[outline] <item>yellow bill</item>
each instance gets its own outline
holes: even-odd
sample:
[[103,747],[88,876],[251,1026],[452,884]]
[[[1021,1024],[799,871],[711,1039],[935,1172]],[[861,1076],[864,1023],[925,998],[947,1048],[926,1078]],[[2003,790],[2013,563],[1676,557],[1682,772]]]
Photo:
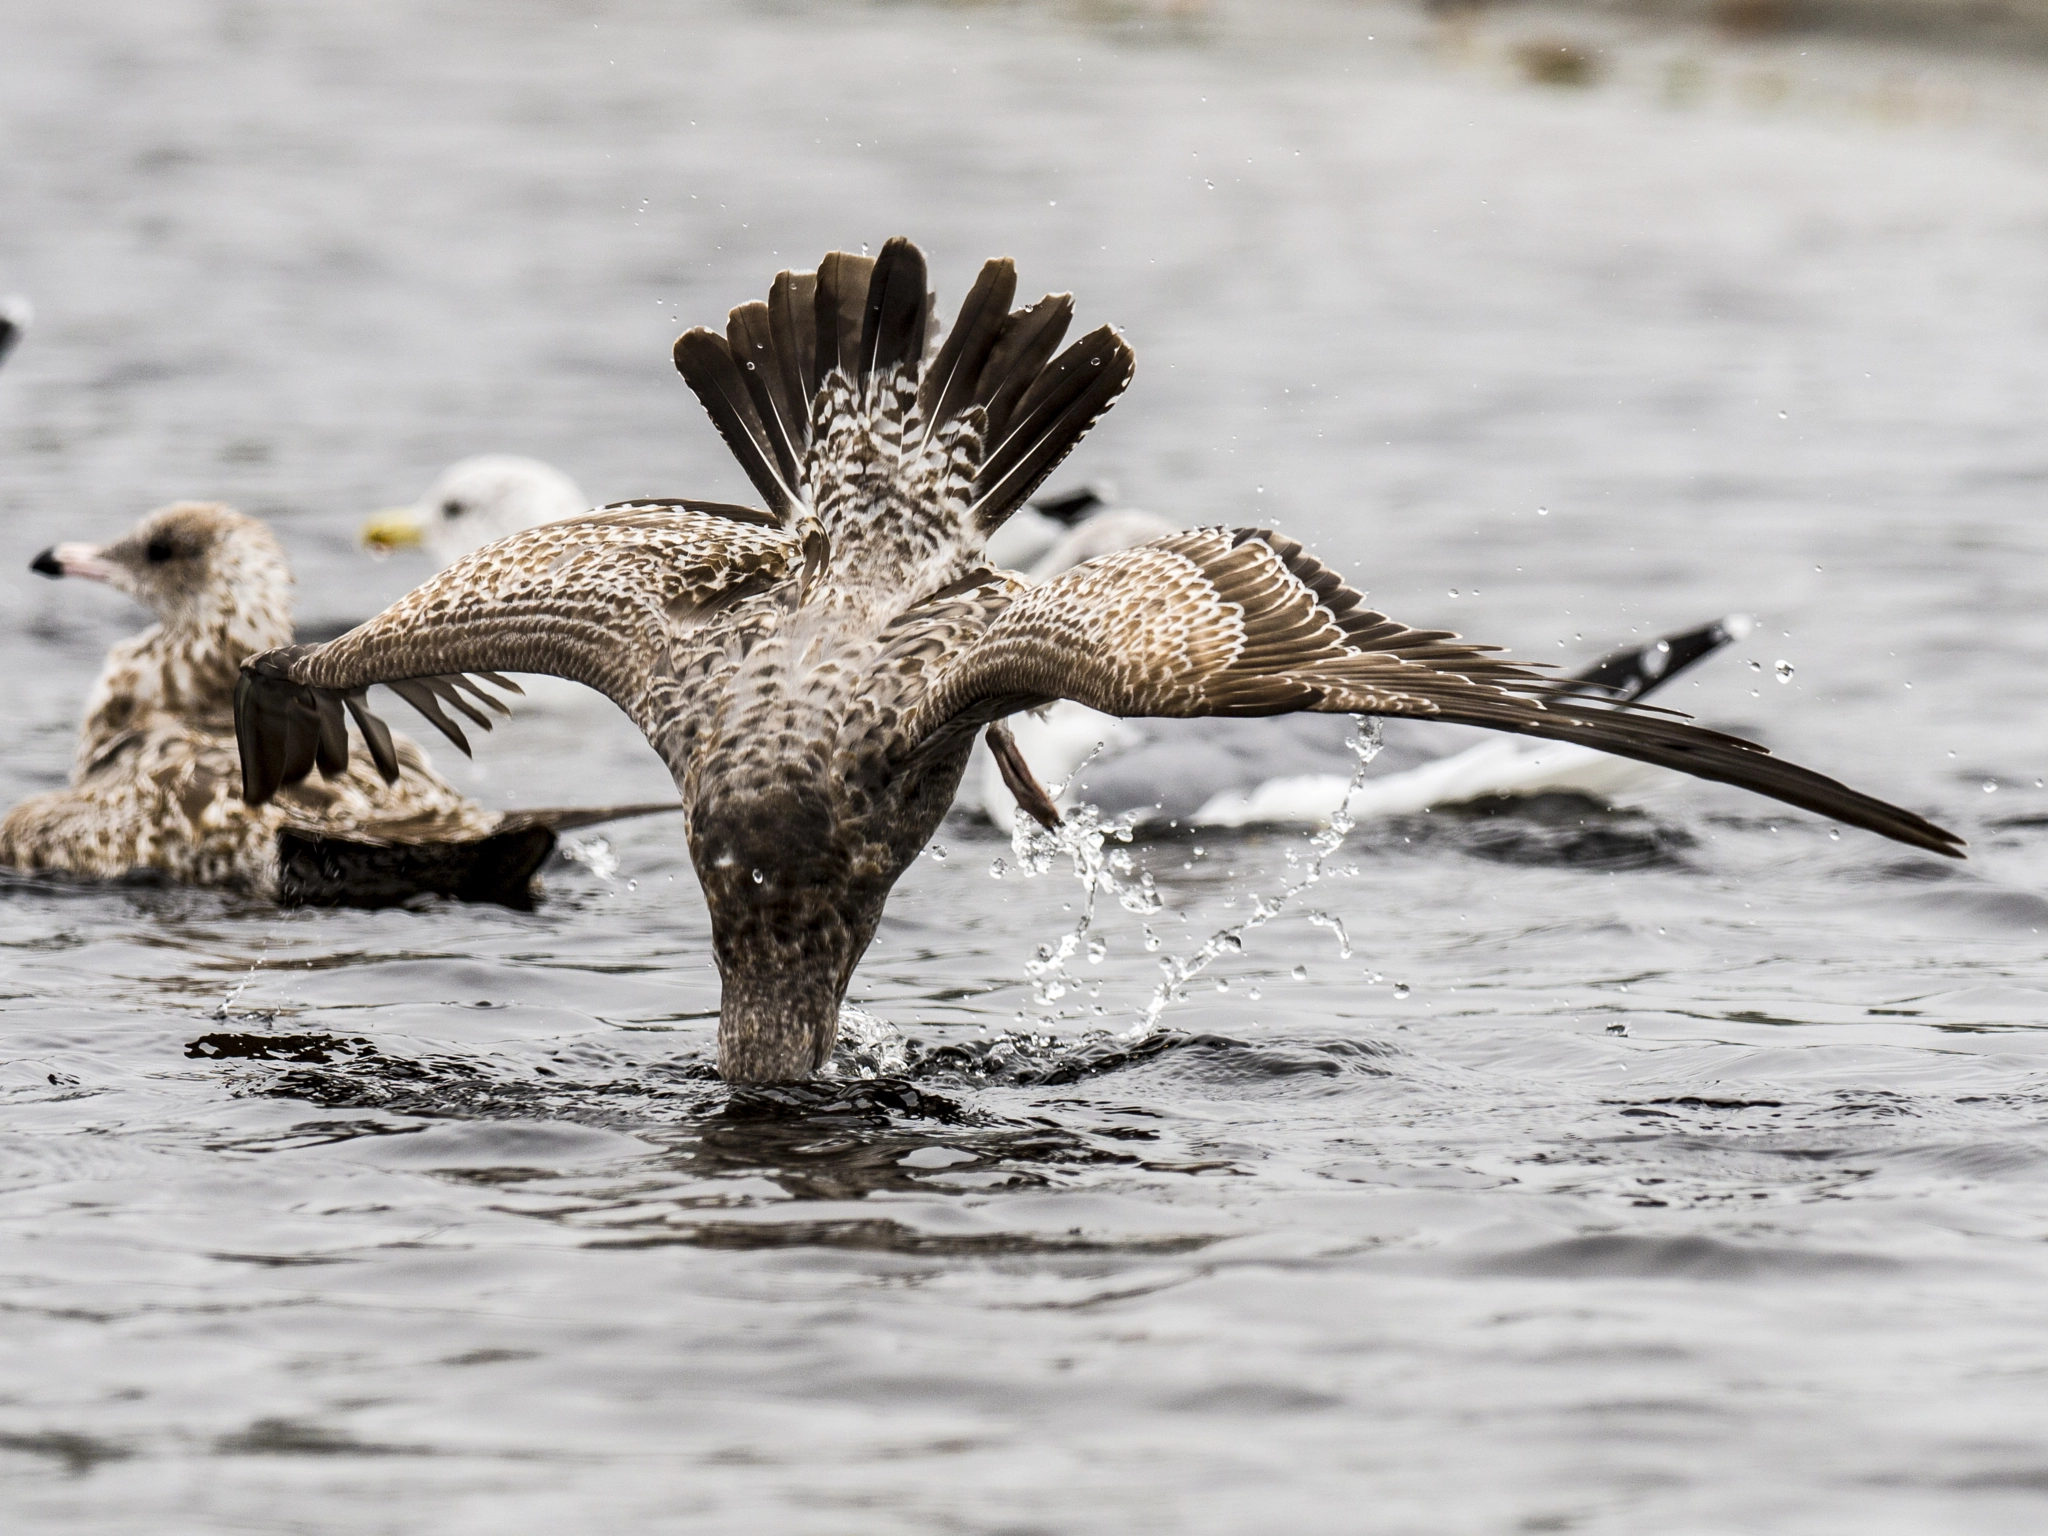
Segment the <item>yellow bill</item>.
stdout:
[[360,537],[363,546],[374,552],[381,553],[420,547],[425,531],[412,508],[389,508],[376,514],[366,521],[361,530]]

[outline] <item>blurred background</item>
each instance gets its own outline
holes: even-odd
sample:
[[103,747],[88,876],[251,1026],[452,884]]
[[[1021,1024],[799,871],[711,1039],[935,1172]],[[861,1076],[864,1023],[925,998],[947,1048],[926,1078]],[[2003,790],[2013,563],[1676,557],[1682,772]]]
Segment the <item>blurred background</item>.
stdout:
[[[554,460],[597,501],[649,494],[744,497],[748,490],[667,362],[674,335],[762,292],[773,271],[906,232],[925,245],[947,306],[986,255],[1013,254],[1029,291],[1074,291],[1082,323],[1117,322],[1139,351],[1138,383],[1054,485],[1092,476],[1181,521],[1272,521],[1303,537],[1411,622],[1444,623],[1553,658],[1738,607],[1767,618],[1761,662],[1794,661],[1796,683],[1757,694],[1725,667],[1705,675],[1702,708],[1811,751],[1839,731],[1882,735],[1914,676],[1945,676],[1894,728],[1943,735],[1958,775],[2033,779],[2032,747],[1982,734],[1997,680],[1983,676],[1982,625],[2041,659],[2031,581],[2004,559],[1953,561],[1962,546],[2039,555],[2048,362],[2048,92],[2042,89],[2048,9],[1874,0],[1564,8],[1280,0],[1075,0],[1071,3],[374,4],[322,10],[155,0],[145,6],[18,6],[3,60],[0,283],[34,299],[40,323],[0,380],[5,505],[21,560],[56,537],[102,537],[170,498],[221,498],[279,522],[302,573],[305,618],[366,613],[425,575],[419,560],[366,565],[352,547],[362,513],[415,498],[448,460],[494,450]],[[69,732],[71,694],[128,611],[17,572],[11,604],[52,631],[89,626],[24,715]],[[1883,699],[1802,737],[1812,697]],[[1879,790],[1931,789],[1921,754]]]

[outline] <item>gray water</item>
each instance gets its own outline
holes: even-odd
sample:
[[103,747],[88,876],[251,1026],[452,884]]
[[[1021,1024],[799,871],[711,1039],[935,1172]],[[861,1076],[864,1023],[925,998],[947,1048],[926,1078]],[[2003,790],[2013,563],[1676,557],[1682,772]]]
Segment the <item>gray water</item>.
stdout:
[[[1073,990],[1042,1007],[1026,966],[1079,915],[1071,875],[990,877],[1008,845],[962,822],[905,879],[854,992],[887,1027],[815,1089],[733,1095],[710,1072],[716,999],[705,917],[673,821],[639,821],[550,870],[542,909],[282,914],[217,893],[0,885],[0,1498],[10,1530],[389,1532],[2026,1532],[2048,1518],[2048,1017],[2043,560],[2048,551],[2048,90],[2027,68],[1787,38],[1744,44],[1524,10],[1448,27],[1386,5],[250,4],[16,4],[0,59],[0,285],[34,297],[39,324],[0,377],[7,798],[61,782],[78,705],[106,645],[138,622],[116,595],[26,573],[49,541],[110,536],[164,500],[218,496],[276,521],[297,564],[306,619],[366,614],[427,572],[358,555],[353,527],[463,453],[525,451],[561,462],[593,496],[746,494],[666,360],[669,341],[827,249],[912,234],[950,297],[993,252],[1133,338],[1138,381],[1068,468],[1185,520],[1277,521],[1400,614],[1560,660],[1737,608],[1763,624],[1670,701],[1936,817],[1972,840],[1959,867],[1704,785],[1622,814],[1569,805],[1361,826],[1307,893],[1137,1037],[1159,968],[1299,876],[1300,833],[1138,843],[1167,907],[1149,920],[1107,904]],[[496,805],[649,798],[666,777],[622,720],[559,703],[490,737],[464,781]],[[1585,90],[1523,79],[1512,48],[1537,32],[1605,50]]]

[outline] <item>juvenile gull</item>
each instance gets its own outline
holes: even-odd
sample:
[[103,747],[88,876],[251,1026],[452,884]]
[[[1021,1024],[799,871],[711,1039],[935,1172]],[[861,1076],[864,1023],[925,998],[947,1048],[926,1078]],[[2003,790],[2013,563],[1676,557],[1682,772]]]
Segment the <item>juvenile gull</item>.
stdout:
[[985,264],[943,346],[925,362],[929,300],[923,255],[899,238],[873,258],[829,253],[815,273],[780,273],[766,300],[732,310],[725,335],[694,329],[676,344],[676,362],[767,504],[762,510],[689,501],[625,504],[506,538],[457,563],[358,629],[324,645],[281,648],[245,662],[236,702],[247,796],[257,805],[312,772],[343,769],[345,708],[362,717],[364,689],[393,680],[459,741],[444,705],[481,720],[468,674],[547,671],[599,688],[640,724],[682,790],[690,852],[708,903],[721,993],[719,1069],[734,1082],[801,1079],[827,1059],[846,988],[893,886],[946,814],[977,733],[1017,712],[1067,698],[1111,715],[1258,716],[1300,711],[1434,718],[1583,744],[1738,785],[1951,856],[1960,840],[1920,817],[1664,712],[1602,704],[1446,632],[1413,630],[1366,608],[1360,595],[1292,540],[1260,528],[1195,528],[1092,560],[1040,586],[987,566],[983,546],[1119,395],[1132,375],[1132,350],[1107,326],[1054,355],[1073,308],[1064,294],[1012,311],[1016,275],[1008,259]]
[[291,575],[278,541],[263,523],[220,505],[184,502],[150,514],[124,539],[103,547],[69,543],[44,551],[32,565],[40,574],[102,580],[151,609],[158,623],[113,648],[88,701],[69,788],[29,798],[0,820],[0,865],[104,879],[148,870],[178,882],[236,888],[292,902],[385,906],[427,892],[529,905],[533,872],[554,846],[556,831],[654,807],[500,814],[475,805],[439,777],[413,742],[391,735],[381,749],[394,772],[385,776],[334,757],[334,774],[292,787],[260,809],[244,803],[231,704],[239,666],[248,656],[289,641]]

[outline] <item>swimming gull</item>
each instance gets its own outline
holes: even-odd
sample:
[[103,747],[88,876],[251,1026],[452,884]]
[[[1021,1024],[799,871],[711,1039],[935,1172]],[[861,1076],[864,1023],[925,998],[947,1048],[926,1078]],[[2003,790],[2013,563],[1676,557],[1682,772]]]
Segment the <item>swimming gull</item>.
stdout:
[[110,545],[61,544],[35,557],[36,572],[104,581],[150,608],[159,622],[112,648],[88,701],[68,788],[31,797],[0,819],[0,865],[109,880],[147,871],[178,882],[235,888],[297,904],[383,906],[429,892],[528,907],[535,872],[563,829],[674,806],[499,813],[480,807],[446,783],[412,742],[370,725],[386,774],[348,765],[343,742],[325,748],[333,774],[297,785],[259,809],[244,803],[232,715],[233,691],[242,660],[291,639],[290,570],[274,534],[261,522],[217,504],[181,503],[151,513],[126,537]]
[[344,719],[372,684],[398,681],[439,727],[462,739],[444,705],[481,721],[474,676],[537,669],[602,690],[640,725],[682,790],[691,856],[707,901],[720,983],[719,1070],[731,1082],[801,1079],[827,1060],[845,992],[895,882],[926,845],[951,802],[978,731],[1064,697],[1112,715],[1260,716],[1299,711],[1433,718],[1588,745],[1738,785],[1930,851],[1958,856],[1958,838],[1919,816],[1662,711],[1595,702],[1490,650],[1386,618],[1296,542],[1266,528],[1201,527],[1100,557],[1036,587],[984,563],[984,544],[1122,393],[1135,361],[1122,336],[1105,325],[1054,355],[1073,314],[1068,294],[1012,309],[1016,272],[1008,259],[985,264],[943,345],[925,361],[929,299],[923,255],[899,237],[873,258],[832,252],[814,273],[780,273],[766,300],[733,309],[724,335],[697,328],[676,343],[675,361],[766,503],[761,509],[682,500],[623,504],[506,538],[458,562],[358,629],[324,645],[285,647],[246,661],[235,699],[247,797],[257,804],[333,762]]

